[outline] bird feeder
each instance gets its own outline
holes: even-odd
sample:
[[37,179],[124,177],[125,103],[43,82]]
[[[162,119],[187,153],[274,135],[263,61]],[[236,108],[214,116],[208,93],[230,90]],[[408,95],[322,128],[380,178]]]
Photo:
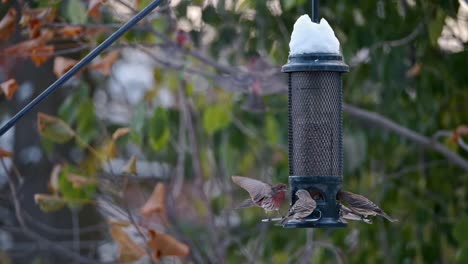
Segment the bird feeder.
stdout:
[[289,161],[289,181],[291,193],[291,206],[297,199],[295,192],[300,189],[307,189],[317,203],[317,207],[313,213],[302,221],[291,220],[283,226],[292,228],[309,227],[325,228],[330,227],[343,227],[347,226],[340,221],[340,204],[335,197],[342,186],[343,160],[343,144],[342,113],[343,104],[342,81],[342,73],[349,71],[349,67],[344,63],[341,55],[326,53],[311,53],[289,56],[287,64],[282,67],[282,72],[288,73],[288,121]]

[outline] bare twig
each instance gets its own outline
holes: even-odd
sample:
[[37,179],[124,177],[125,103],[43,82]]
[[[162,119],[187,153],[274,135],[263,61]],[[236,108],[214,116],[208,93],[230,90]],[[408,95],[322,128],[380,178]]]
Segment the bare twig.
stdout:
[[351,116],[365,121],[377,126],[387,129],[396,133],[403,137],[408,139],[426,148],[436,151],[442,155],[451,163],[458,166],[464,170],[468,171],[468,161],[467,161],[441,144],[432,140],[432,139],[417,133],[392,121],[381,115],[376,113],[364,110],[348,104],[344,104],[344,111]]
[[11,193],[13,203],[16,217],[19,223],[24,235],[45,245],[53,249],[58,253],[77,261],[80,263],[88,263],[93,264],[98,262],[80,255],[59,244],[46,239],[34,232],[27,227],[23,218],[21,214],[21,206],[19,202],[17,194],[15,185],[13,180],[14,178],[8,170],[6,165],[3,159],[0,159],[3,168],[8,176],[9,180],[9,185]]

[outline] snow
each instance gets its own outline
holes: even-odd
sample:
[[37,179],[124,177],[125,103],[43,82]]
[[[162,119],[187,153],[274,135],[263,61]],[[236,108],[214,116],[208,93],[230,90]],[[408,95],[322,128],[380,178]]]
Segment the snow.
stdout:
[[307,14],[305,14],[298,18],[294,25],[293,31],[291,35],[291,40],[289,44],[290,48],[290,55],[295,55],[307,53],[329,53],[340,54],[340,44],[328,22],[323,18],[321,19],[319,24],[313,22]]

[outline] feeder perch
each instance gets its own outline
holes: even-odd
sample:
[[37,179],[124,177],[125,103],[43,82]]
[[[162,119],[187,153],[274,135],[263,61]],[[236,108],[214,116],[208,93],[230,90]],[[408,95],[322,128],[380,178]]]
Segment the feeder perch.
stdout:
[[288,73],[288,117],[289,165],[289,181],[291,193],[291,206],[297,199],[295,192],[300,189],[307,189],[317,203],[317,207],[314,212],[303,221],[291,220],[283,226],[289,228],[312,227],[324,228],[329,227],[345,227],[347,224],[340,222],[340,204],[335,198],[342,185],[343,158],[342,121],[343,98],[342,93],[342,73],[349,71],[349,67],[344,63],[342,58],[339,54],[319,53],[292,55],[288,57],[288,63],[282,67],[282,72]]

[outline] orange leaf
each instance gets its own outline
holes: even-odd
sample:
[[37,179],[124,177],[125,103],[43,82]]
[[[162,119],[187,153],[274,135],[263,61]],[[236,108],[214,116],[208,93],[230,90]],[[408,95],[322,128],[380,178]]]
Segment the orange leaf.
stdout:
[[42,22],[40,20],[36,19],[31,19],[28,21],[29,29],[29,35],[30,39],[32,39],[36,38],[40,36],[42,26]]
[[165,213],[165,194],[166,192],[165,185],[161,183],[158,183],[153,190],[153,191],[150,197],[142,207],[140,211],[141,214],[145,216],[149,216],[153,213]]
[[112,140],[114,140],[114,141],[123,136],[129,133],[130,133],[131,129],[127,127],[122,127],[124,128],[119,128],[114,132],[112,136]]
[[111,235],[116,243],[119,245],[119,260],[124,263],[136,261],[145,255],[146,253],[143,247],[135,243],[129,236],[122,228],[122,226],[118,225],[111,225]]
[[11,155],[13,154],[9,151],[5,150],[2,148],[0,148],[0,158],[9,157],[13,156]]
[[2,19],[0,22],[0,40],[5,40],[9,39],[11,35],[15,32],[16,24],[17,13],[15,9],[11,8],[10,8],[7,13]]
[[45,45],[33,49],[31,52],[31,59],[37,67],[38,67],[45,63],[54,53],[54,46],[52,45]]
[[62,76],[63,75],[75,65],[75,64],[79,62],[76,60],[63,57],[62,57],[58,56],[60,57],[55,57],[54,62],[53,71],[54,73],[58,78]]
[[164,256],[178,256],[182,257],[188,255],[190,250],[188,246],[169,235],[152,230],[149,230],[150,238],[147,243],[148,247],[152,249],[153,253],[153,259],[158,260]]
[[32,9],[24,9],[23,11],[23,15],[21,23],[25,25],[31,21],[29,20],[37,20],[42,22],[49,23],[53,22],[56,16],[56,10],[53,8],[34,8]]
[[7,100],[11,100],[18,88],[19,87],[18,84],[15,79],[9,79],[9,80],[0,84],[1,91],[2,91],[5,96]]
[[71,38],[76,38],[82,35],[84,30],[83,31],[83,27],[79,26],[67,26],[63,28],[62,28],[57,31],[58,34],[64,37]]
[[91,17],[95,18],[99,18],[100,14],[100,9],[101,5],[106,1],[104,0],[90,0],[88,6],[88,15]]
[[110,74],[113,64],[117,61],[120,56],[120,52],[116,51],[111,51],[113,52],[110,52],[99,61],[96,63],[90,66],[90,69],[92,69],[96,70],[100,72],[104,75],[107,76]]

